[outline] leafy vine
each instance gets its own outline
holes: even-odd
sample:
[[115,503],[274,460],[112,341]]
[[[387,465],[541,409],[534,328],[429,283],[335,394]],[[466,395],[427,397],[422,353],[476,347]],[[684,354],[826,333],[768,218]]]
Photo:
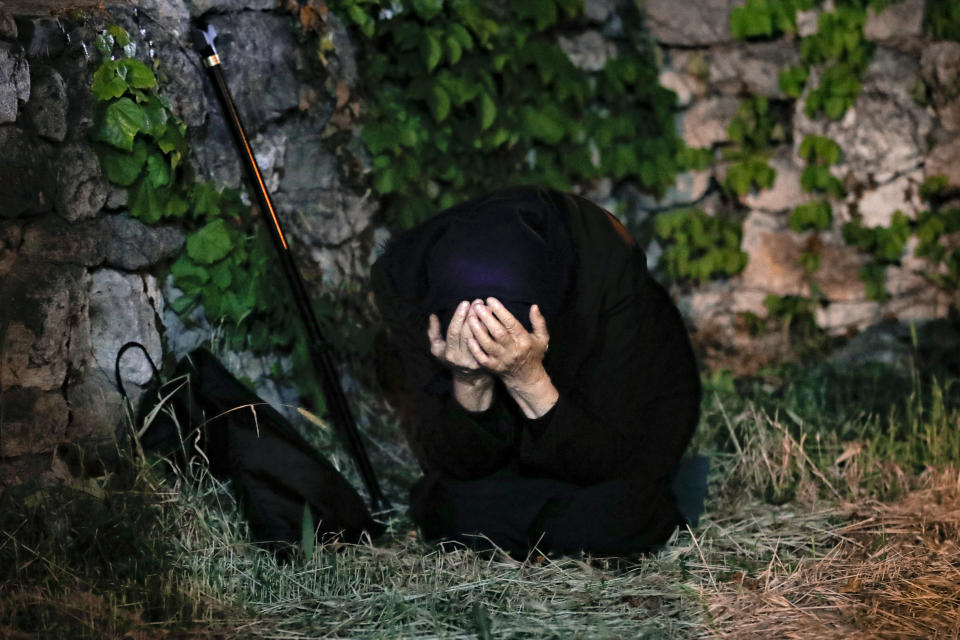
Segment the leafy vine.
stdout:
[[346,17],[370,40],[363,81],[372,91],[362,138],[372,158],[372,185],[385,200],[384,219],[395,228],[408,228],[426,219],[434,212],[494,186],[526,182],[542,183],[563,189],[602,177],[630,178],[654,193],[672,184],[686,157],[673,125],[674,94],[659,86],[652,50],[640,37],[638,10],[625,31],[633,38],[595,74],[576,67],[556,42],[556,31],[566,20],[583,12],[581,0],[544,0],[510,3],[502,9],[480,0],[403,0],[386,7],[377,2],[337,0],[330,7]]
[[169,268],[175,284],[184,294],[168,302],[173,310],[184,317],[201,305],[208,321],[219,330],[227,348],[260,352],[274,350],[293,351],[296,378],[309,380],[308,355],[299,336],[300,328],[276,300],[276,283],[279,279],[268,240],[236,189],[218,189],[212,182],[197,180],[186,159],[189,151],[185,136],[185,126],[159,98],[157,75],[143,62],[135,57],[136,47],[125,30],[113,24],[97,36],[95,44],[101,59],[93,75],[91,92],[97,104],[91,135],[107,180],[128,190],[128,215],[149,224],[164,222],[178,223],[186,232],[185,248]]

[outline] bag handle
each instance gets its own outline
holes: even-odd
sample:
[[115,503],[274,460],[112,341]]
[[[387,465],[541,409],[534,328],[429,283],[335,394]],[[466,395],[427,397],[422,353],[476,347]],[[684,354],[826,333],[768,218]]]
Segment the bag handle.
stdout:
[[151,367],[152,371],[151,381],[155,378],[159,380],[159,371],[144,345],[135,341],[124,343],[118,351],[115,362],[115,380],[118,391],[126,402],[131,402],[124,388],[120,372],[120,364],[122,357],[127,350],[131,348],[139,348],[143,353]]

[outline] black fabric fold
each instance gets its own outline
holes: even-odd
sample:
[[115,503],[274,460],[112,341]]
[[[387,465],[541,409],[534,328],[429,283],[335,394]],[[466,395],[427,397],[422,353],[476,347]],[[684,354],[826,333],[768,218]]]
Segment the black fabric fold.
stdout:
[[[429,289],[427,274],[431,249],[449,226],[460,224],[466,215],[477,225],[487,213],[476,202],[441,214],[391,243],[371,271],[374,293],[400,361],[401,379],[394,379],[411,406],[403,425],[431,486],[444,488],[418,494],[438,509],[437,495],[457,495],[466,503],[443,507],[447,515],[470,512],[478,517],[531,525],[551,496],[539,503],[523,496],[524,485],[516,485],[517,495],[492,514],[486,497],[471,508],[469,495],[490,495],[482,486],[473,494],[469,482],[484,483],[499,473],[584,489],[606,484],[628,493],[609,491],[604,513],[635,513],[623,524],[635,533],[611,532],[606,540],[622,540],[602,547],[609,550],[629,547],[632,538],[638,551],[663,536],[643,533],[670,531],[679,521],[668,480],[687,446],[699,419],[700,386],[696,363],[683,320],[666,291],[648,274],[645,255],[614,216],[583,198],[537,187],[513,187],[493,194],[501,209],[509,199],[544,203],[550,213],[543,223],[570,241],[571,271],[558,312],[548,322],[551,343],[543,364],[561,398],[548,414],[536,420],[527,420],[500,386],[495,392],[496,413],[478,416],[462,410],[449,393],[424,393],[424,386],[444,369],[429,353],[425,299]],[[553,537],[559,550],[579,541],[590,551],[590,534],[564,540],[555,523]],[[588,510],[568,518],[551,516],[569,527],[579,518],[591,518]],[[550,505],[583,505],[574,492]],[[511,514],[498,512],[513,507],[535,511]],[[420,502],[413,511],[425,516],[430,511]],[[511,540],[525,540],[526,533],[515,533]]]

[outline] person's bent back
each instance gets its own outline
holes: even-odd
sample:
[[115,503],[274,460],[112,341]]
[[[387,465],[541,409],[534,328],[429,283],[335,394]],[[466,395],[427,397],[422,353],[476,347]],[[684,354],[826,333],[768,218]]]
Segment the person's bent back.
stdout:
[[681,316],[664,289],[649,276],[643,252],[615,217],[583,198],[537,187],[513,187],[491,193],[450,209],[392,240],[372,270],[374,292],[399,360],[407,411],[405,429],[425,474],[412,492],[412,514],[428,538],[455,539],[476,546],[494,545],[520,554],[535,546],[542,551],[625,554],[649,550],[663,543],[682,520],[670,482],[699,418],[700,387],[696,363]]

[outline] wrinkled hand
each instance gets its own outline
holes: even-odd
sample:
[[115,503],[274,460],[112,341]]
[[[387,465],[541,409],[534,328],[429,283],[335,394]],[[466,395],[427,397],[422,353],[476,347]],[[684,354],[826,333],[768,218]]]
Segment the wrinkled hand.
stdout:
[[477,361],[469,349],[469,341],[474,338],[467,317],[473,313],[469,301],[463,301],[458,306],[447,329],[445,338],[441,336],[441,329],[439,319],[436,314],[430,314],[429,319],[428,336],[430,343],[430,351],[433,356],[452,371],[455,377],[471,381],[476,381],[490,375]]
[[485,304],[476,300],[471,306],[472,313],[467,316],[467,324],[471,330],[471,336],[466,340],[473,359],[483,368],[496,374],[509,386],[531,386],[541,381],[546,375],[542,362],[550,341],[546,322],[537,305],[532,305],[528,314],[534,331],[529,333],[501,302],[495,298],[488,298]]

